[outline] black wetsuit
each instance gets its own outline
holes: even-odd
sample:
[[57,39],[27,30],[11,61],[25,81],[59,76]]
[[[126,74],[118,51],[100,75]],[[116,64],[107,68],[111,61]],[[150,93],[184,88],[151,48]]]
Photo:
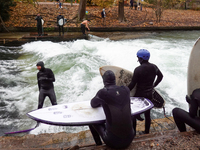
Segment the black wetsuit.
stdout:
[[[137,85],[136,92],[134,96],[135,97],[144,97],[150,100],[152,99],[152,96],[153,88],[157,86],[161,81],[163,77],[162,73],[161,72],[156,65],[152,64],[147,61],[142,61],[141,65],[136,68],[135,69],[133,73],[132,81],[131,82],[128,87],[129,87],[130,91],[134,88],[137,83]],[[149,110],[144,113],[145,117],[145,133],[149,133],[150,126],[151,122],[150,114],[150,110]],[[136,129],[136,124],[133,124],[135,131]],[[157,76],[156,82],[155,79],[156,77]],[[155,82],[154,84],[154,80]]]
[[34,19],[37,20],[37,27],[39,37],[41,34],[42,36],[42,20],[41,22],[42,17],[40,16],[38,16]]
[[57,18],[57,24],[59,20],[62,19],[63,19],[63,25],[61,27],[58,23],[59,31],[59,35],[61,35],[61,29],[64,36],[64,27],[63,29],[64,21],[64,17],[62,15],[58,15]]
[[190,126],[195,129],[199,134],[200,132],[200,117],[197,116],[198,108],[199,106],[200,108],[200,89],[195,89],[197,90],[194,90],[191,96],[191,100],[189,99],[187,99],[187,101],[190,105],[189,113],[182,109],[178,108],[174,108],[173,111],[172,111],[175,122],[180,132],[185,132],[186,130],[186,124]]
[[39,62],[38,61],[37,66],[41,66],[41,70],[37,73],[38,86],[39,90],[39,98],[38,109],[42,108],[43,106],[44,100],[46,96],[48,96],[52,104],[53,105],[57,105],[55,92],[54,91],[54,87],[53,82],[55,82],[55,78],[53,73],[51,69],[47,68],[44,67],[44,63],[43,62]]
[[86,28],[84,24],[81,24],[81,30],[84,36],[85,34],[86,36],[85,32]]
[[105,11],[102,11],[101,13],[101,17],[104,18],[105,18]]
[[130,92],[128,88],[123,86],[116,86],[115,83],[115,77],[113,72],[112,71],[108,71],[103,75],[104,83],[105,87],[103,89],[99,90],[95,97],[91,100],[91,106],[94,108],[101,106],[103,107],[106,117],[106,124],[98,124],[89,126],[92,133],[95,141],[97,145],[101,145],[101,141],[94,129],[96,129],[96,130],[102,138],[106,145],[107,145],[112,148],[125,148],[129,146],[133,139],[135,135],[135,132],[132,126],[131,110],[130,105]]

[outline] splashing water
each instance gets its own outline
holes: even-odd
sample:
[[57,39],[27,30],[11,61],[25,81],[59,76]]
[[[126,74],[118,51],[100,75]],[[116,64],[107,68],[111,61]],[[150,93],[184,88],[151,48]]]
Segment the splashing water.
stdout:
[[[150,62],[156,64],[164,75],[163,81],[158,85],[157,89],[162,95],[166,101],[166,111],[167,115],[171,115],[171,112],[174,107],[181,107],[188,110],[188,106],[185,100],[185,96],[187,93],[187,86],[186,82],[187,78],[187,69],[190,52],[198,36],[200,31],[180,31],[178,32],[173,32],[151,33],[148,37],[141,39],[117,41],[112,41],[108,39],[102,40],[79,40],[71,42],[66,42],[54,43],[49,41],[43,42],[39,41],[25,44],[20,47],[0,47],[1,58],[0,63],[0,70],[1,74],[0,81],[0,125],[1,129],[0,134],[1,136],[5,132],[16,130],[26,129],[34,126],[35,122],[27,117],[26,113],[37,108],[38,102],[38,89],[36,77],[37,72],[36,65],[37,61],[44,61],[46,67],[52,69],[55,75],[56,81],[54,84],[58,104],[68,103],[73,102],[91,100],[99,89],[103,87],[102,79],[99,73],[99,67],[106,65],[115,65],[133,71],[139,64],[137,61],[136,53],[141,48],[150,50],[151,55]],[[31,132],[32,134],[59,132],[65,131],[68,132],[76,132],[87,129],[87,127],[63,127],[41,124],[38,128]],[[152,109],[152,118],[159,118],[163,117],[163,109]],[[47,97],[43,107],[52,105]]]

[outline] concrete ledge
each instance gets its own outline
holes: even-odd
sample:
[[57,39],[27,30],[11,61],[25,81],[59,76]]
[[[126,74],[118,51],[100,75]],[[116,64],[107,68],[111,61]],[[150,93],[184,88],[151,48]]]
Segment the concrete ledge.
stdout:
[[[182,30],[200,30],[200,26],[182,26],[164,27],[157,27],[153,26],[151,27],[90,27],[91,31],[96,32],[118,32],[122,31],[120,32],[141,31],[165,31]],[[37,32],[37,28],[35,27],[8,27],[7,29],[11,32]],[[80,27],[64,27],[65,32],[81,32]],[[58,30],[59,29],[54,27],[48,28],[49,27],[45,27],[43,28],[44,32],[54,32]],[[5,30],[4,32],[6,32]]]

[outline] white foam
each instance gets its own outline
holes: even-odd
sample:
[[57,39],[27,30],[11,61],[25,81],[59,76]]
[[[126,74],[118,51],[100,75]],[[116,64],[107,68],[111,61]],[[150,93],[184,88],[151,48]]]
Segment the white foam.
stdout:
[[[187,68],[189,55],[195,41],[191,40],[175,39],[172,40],[168,38],[148,38],[143,39],[120,41],[111,41],[107,40],[95,41],[79,40],[72,42],[63,42],[59,43],[47,42],[34,42],[23,45],[23,53],[30,55],[21,57],[18,61],[20,65],[21,73],[16,79],[27,82],[26,86],[11,87],[6,89],[7,95],[5,93],[4,98],[10,98],[14,97],[20,100],[15,102],[21,114],[23,114],[37,108],[38,99],[38,92],[36,76],[37,72],[35,64],[39,61],[44,61],[47,68],[51,68],[55,74],[56,82],[54,83],[58,104],[67,103],[77,101],[83,101],[92,99],[98,90],[103,87],[102,79],[99,73],[99,67],[105,65],[115,65],[133,71],[138,65],[136,54],[139,49],[144,48],[149,50],[151,54],[150,61],[158,66],[164,75],[163,81],[158,85],[157,89],[162,91],[166,99],[166,110],[167,114],[171,114],[172,109],[177,106],[186,109],[189,107],[185,101],[185,96],[187,93],[186,87],[187,75]],[[33,133],[47,132],[65,131],[60,127],[43,126],[46,129],[38,128],[37,132]],[[45,101],[44,107],[51,105],[47,98]],[[74,127],[73,130],[77,130]]]

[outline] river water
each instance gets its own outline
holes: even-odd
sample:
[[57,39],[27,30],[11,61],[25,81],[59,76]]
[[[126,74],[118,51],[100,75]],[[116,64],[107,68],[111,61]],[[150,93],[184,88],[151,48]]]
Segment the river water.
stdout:
[[[187,69],[190,52],[195,42],[200,35],[200,31],[174,31],[172,32],[162,32],[148,33],[146,38],[115,41],[107,39],[96,40],[96,37],[92,40],[78,40],[71,42],[65,42],[55,43],[48,41],[43,42],[41,41],[33,42],[25,44],[19,47],[8,47],[0,46],[0,130],[0,135],[6,132],[21,130],[30,128],[35,126],[36,122],[27,117],[26,113],[37,108],[38,100],[38,89],[36,77],[37,72],[36,65],[37,61],[44,61],[46,67],[52,69],[55,75],[56,81],[54,84],[58,104],[80,101],[90,100],[96,93],[99,89],[103,87],[102,79],[99,73],[99,67],[105,65],[115,65],[133,71],[135,67],[139,65],[137,61],[136,54],[137,51],[142,48],[150,50],[151,56],[150,61],[158,66],[164,75],[163,81],[158,85],[157,89],[166,100],[166,113],[169,117],[173,114],[171,112],[174,107],[181,107],[188,110],[188,106],[185,100],[185,96],[187,92]],[[41,124],[39,127],[31,132],[33,134],[45,133],[68,132],[77,132],[88,129],[86,126],[80,127],[64,127]],[[152,118],[162,118],[164,117],[162,109],[152,109]],[[49,100],[50,99],[46,98],[43,108],[51,105]]]

